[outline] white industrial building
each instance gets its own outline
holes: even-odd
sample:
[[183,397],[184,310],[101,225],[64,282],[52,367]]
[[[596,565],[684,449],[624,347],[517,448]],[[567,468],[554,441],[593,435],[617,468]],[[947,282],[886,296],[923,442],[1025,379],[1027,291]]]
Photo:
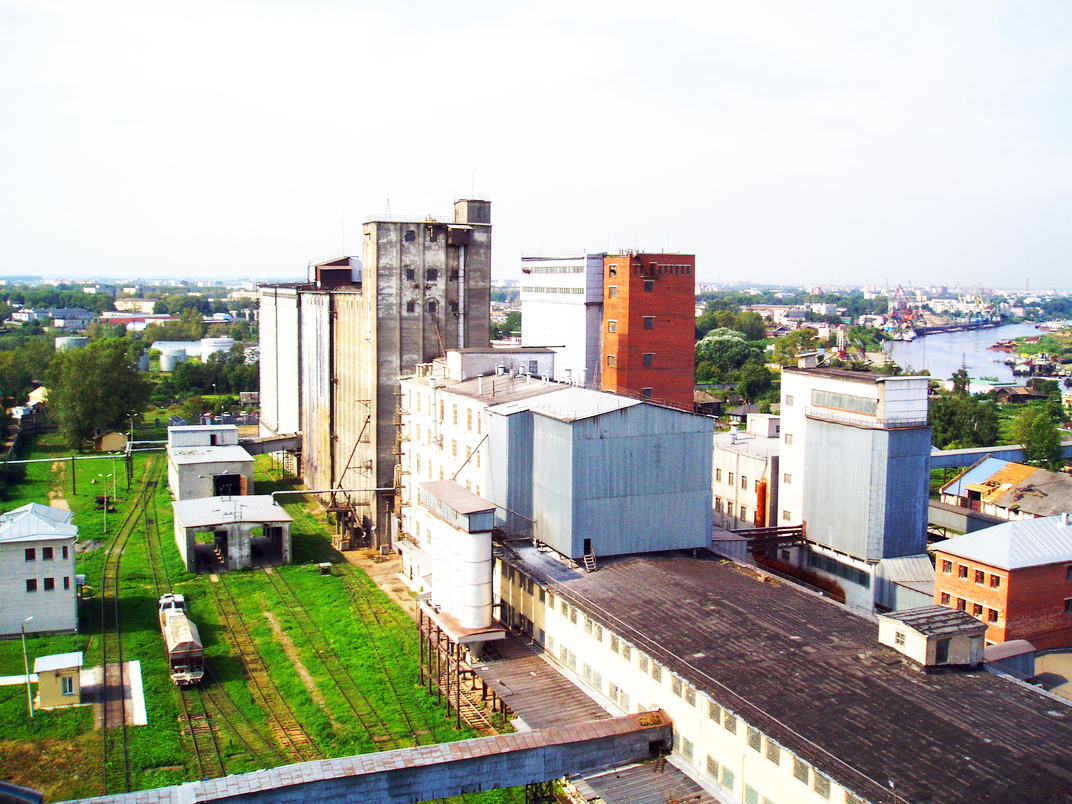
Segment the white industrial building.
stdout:
[[235,425],[169,427],[167,448],[169,485],[175,500],[184,500],[253,494],[254,486],[254,460],[245,449],[238,445],[238,431]]
[[19,635],[27,618],[34,618],[25,624],[26,632],[75,632],[78,626],[74,547],[79,529],[71,523],[72,513],[36,503],[30,503],[0,516],[0,636]]
[[522,281],[520,294],[522,313],[522,345],[552,347],[556,354],[554,380],[566,383],[599,388],[600,376],[601,331],[603,314],[603,272],[605,252],[566,257],[522,256]]
[[714,525],[729,529],[759,527],[776,525],[780,484],[779,467],[780,439],[780,420],[778,416],[767,414],[748,414],[746,426],[743,430],[732,424],[729,432],[715,434],[712,470]]
[[175,540],[187,571],[196,572],[209,567],[224,570],[244,569],[253,566],[256,559],[274,564],[291,562],[291,531],[292,517],[269,495],[249,495],[200,498],[173,502]]

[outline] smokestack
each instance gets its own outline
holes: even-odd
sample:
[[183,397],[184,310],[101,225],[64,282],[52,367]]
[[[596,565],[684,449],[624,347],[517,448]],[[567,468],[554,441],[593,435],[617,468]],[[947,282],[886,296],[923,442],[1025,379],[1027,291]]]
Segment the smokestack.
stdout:
[[481,375],[478,379],[478,395],[483,395],[483,378]]

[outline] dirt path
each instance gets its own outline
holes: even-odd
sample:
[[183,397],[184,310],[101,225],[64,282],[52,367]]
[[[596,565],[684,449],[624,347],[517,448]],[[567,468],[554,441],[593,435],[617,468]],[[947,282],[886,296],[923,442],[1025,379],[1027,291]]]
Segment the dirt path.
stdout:
[[328,718],[336,731],[341,731],[341,725],[334,717],[323,695],[317,687],[314,680],[302,662],[295,645],[290,636],[284,632],[278,620],[272,612],[265,611],[264,615],[272,628],[275,637],[292,663],[313,700],[322,710]]
[[402,560],[400,554],[394,553],[389,556],[381,556],[374,550],[345,551],[343,555],[350,564],[365,571],[377,586],[383,591],[412,618],[416,620],[417,604],[409,589],[398,576],[402,566]]

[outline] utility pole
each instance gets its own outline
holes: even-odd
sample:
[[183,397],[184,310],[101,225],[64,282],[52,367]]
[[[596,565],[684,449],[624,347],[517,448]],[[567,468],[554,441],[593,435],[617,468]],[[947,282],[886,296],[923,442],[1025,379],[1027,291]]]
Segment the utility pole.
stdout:
[[24,664],[26,683],[29,712],[31,720],[34,716],[33,702],[27,652],[25,624],[35,618],[32,615],[23,620],[21,626],[22,640],[22,644],[24,656]]

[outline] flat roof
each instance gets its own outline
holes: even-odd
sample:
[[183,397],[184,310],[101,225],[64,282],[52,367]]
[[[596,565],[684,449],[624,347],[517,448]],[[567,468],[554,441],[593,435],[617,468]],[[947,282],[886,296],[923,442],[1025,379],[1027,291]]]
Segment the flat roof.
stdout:
[[477,495],[452,479],[444,480],[423,482],[418,486],[436,497],[453,510],[461,514],[468,514],[496,510],[496,505]]
[[83,666],[83,652],[71,652],[69,653],[57,654],[37,657],[34,661],[33,672],[38,673],[60,670]]
[[963,611],[938,605],[933,605],[880,614],[878,617],[897,621],[925,636],[945,636],[972,631],[985,632],[987,626],[983,621]]
[[[456,382],[446,381],[437,378],[437,388],[443,391],[478,400],[489,406],[497,405],[524,400],[558,391],[569,386],[553,382],[544,382],[540,379],[510,374],[476,377]],[[430,386],[429,377],[418,378],[414,377],[406,380],[426,387]]]
[[783,372],[804,374],[841,380],[870,384],[881,384],[889,381],[908,380],[927,380],[928,378],[921,375],[882,375],[864,371],[853,371],[841,369],[823,368],[808,368],[786,367]]
[[[1072,730],[1072,706],[986,672],[922,673],[908,658],[878,643],[876,624],[822,598],[704,553],[697,559],[674,553],[603,562],[596,573],[560,572],[553,582],[537,560],[543,555],[531,547],[519,554],[505,553],[507,561],[531,575],[753,725],[853,791],[872,800],[888,800],[893,781],[897,795],[908,801],[1018,803],[1072,801],[1072,756],[1067,739]],[[615,681],[614,666],[607,666],[602,677]]]
[[762,436],[746,432],[739,432],[735,435],[728,431],[714,433],[714,447],[720,449],[736,453],[749,454],[761,457],[769,457],[780,454],[781,436]]
[[184,527],[202,527],[234,523],[265,522],[292,522],[292,517],[269,495],[245,495],[239,496],[212,497],[172,502],[175,519]]
[[177,465],[234,462],[245,462],[252,463],[253,459],[243,447],[237,445],[217,446],[175,447],[168,445],[168,452],[170,459]]

